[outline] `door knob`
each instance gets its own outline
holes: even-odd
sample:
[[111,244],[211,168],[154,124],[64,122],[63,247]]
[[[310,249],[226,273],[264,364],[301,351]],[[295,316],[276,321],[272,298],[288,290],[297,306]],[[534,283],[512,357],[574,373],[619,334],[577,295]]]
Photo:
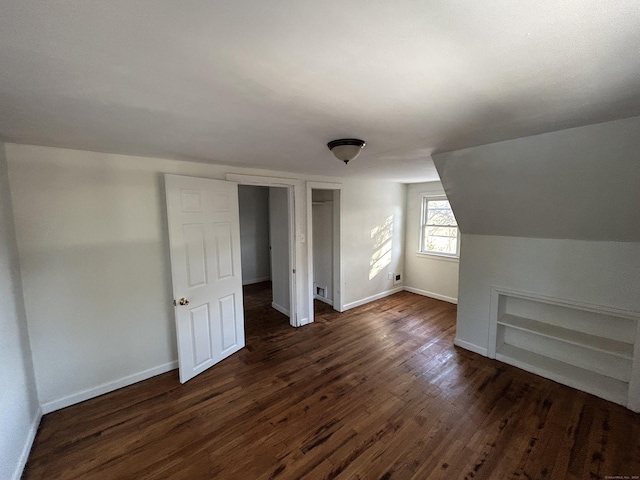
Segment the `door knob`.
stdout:
[[178,301],[179,305],[184,306],[189,305],[189,300],[183,297]]

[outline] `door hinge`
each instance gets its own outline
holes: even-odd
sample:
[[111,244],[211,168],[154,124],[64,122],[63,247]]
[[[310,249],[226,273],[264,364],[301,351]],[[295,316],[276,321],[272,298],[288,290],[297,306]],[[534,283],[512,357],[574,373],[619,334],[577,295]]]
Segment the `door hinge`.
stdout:
[[296,272],[296,270],[295,269],[292,270],[293,272],[294,275]]

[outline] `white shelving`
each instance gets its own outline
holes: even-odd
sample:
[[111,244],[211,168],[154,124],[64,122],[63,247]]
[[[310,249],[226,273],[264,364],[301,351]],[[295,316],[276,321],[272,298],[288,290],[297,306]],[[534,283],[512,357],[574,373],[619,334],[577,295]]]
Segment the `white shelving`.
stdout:
[[492,287],[492,296],[489,347],[489,356],[539,375],[626,406],[635,411],[640,411],[640,378],[640,364],[637,360],[640,314],[526,293]]

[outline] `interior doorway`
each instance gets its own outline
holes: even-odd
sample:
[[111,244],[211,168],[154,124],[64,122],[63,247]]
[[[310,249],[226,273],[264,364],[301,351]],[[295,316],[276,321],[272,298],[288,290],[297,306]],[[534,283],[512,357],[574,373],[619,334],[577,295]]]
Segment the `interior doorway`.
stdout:
[[341,190],[339,185],[316,183],[309,182],[307,186],[308,212],[309,262],[310,270],[309,277],[311,306],[314,316],[331,308],[337,311],[343,311],[342,288],[341,247]]
[[243,289],[252,291],[258,288],[264,291],[270,290],[271,303],[270,307],[288,317],[291,324],[291,310],[292,287],[290,279],[291,265],[290,216],[289,193],[287,187],[277,187],[250,185],[238,185]]

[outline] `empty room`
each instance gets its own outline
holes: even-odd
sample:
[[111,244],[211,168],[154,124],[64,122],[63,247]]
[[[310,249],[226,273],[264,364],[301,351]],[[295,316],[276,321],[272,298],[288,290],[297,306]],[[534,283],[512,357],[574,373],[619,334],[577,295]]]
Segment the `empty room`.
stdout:
[[0,479],[503,479],[631,479],[640,477],[640,7],[632,0],[337,2],[170,2],[0,0],[0,427]]

